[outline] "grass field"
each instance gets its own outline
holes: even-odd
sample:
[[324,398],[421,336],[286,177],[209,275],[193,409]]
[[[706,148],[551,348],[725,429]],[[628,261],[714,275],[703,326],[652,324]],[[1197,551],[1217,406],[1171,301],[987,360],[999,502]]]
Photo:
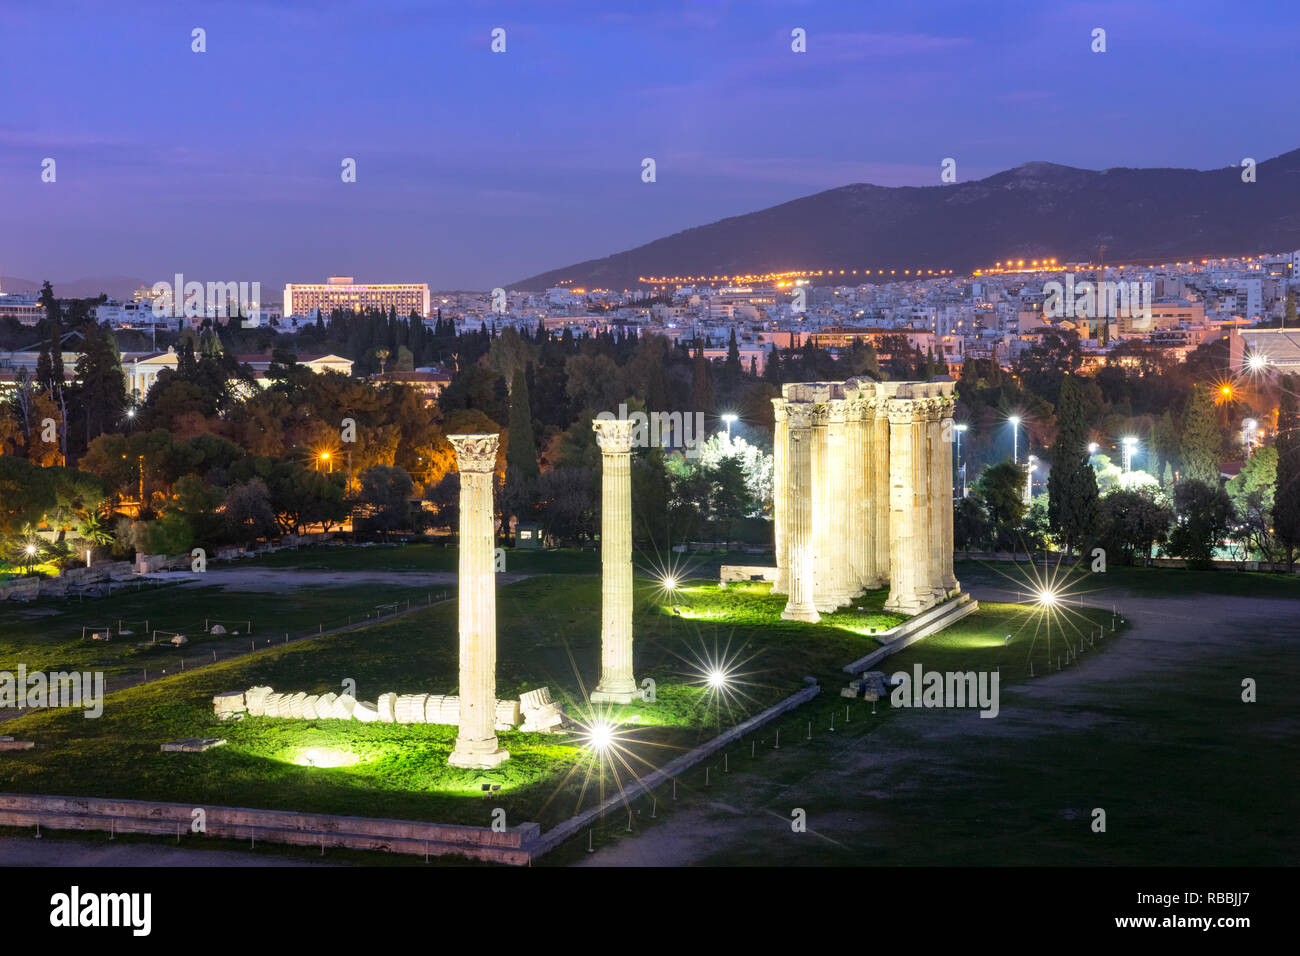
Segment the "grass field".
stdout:
[[[71,670],[104,672],[106,678],[179,667],[178,658],[189,657],[191,666],[209,655],[211,648],[246,650],[251,638],[261,647],[272,641],[282,641],[285,633],[298,637],[378,614],[377,605],[395,602],[427,603],[430,588],[408,586],[396,581],[381,588],[362,585],[313,589],[230,593],[223,588],[152,584],[140,589],[124,588],[108,596],[84,600],[42,599],[26,605],[10,604],[0,609],[0,671],[15,671],[21,662],[30,671]],[[219,622],[231,633],[239,631],[239,639],[205,634],[205,623]],[[84,628],[112,631],[110,642],[82,637]],[[190,643],[179,649],[164,645],[174,632],[185,635]],[[137,646],[153,640],[155,630],[159,645]],[[130,634],[118,635],[119,623]]]
[[[532,820],[551,826],[616,786],[609,770],[591,775],[592,759],[579,738],[511,732],[500,735],[513,759],[492,773],[457,771],[444,763],[455,739],[455,727],[366,724],[344,721],[216,720],[211,711],[212,694],[259,684],[316,694],[339,689],[343,679],[355,680],[359,697],[374,700],[382,691],[448,693],[456,691],[456,610],[454,602],[347,633],[289,645],[111,695],[102,718],[88,721],[78,712],[40,712],[6,723],[6,732],[38,740],[38,749],[0,760],[0,790],[96,795],[487,824],[493,807],[504,806],[511,823]],[[643,773],[800,688],[806,675],[818,678],[833,695],[848,679],[839,668],[879,645],[865,630],[896,621],[878,609],[886,594],[877,591],[814,626],[779,621],[782,599],[769,597],[767,585],[732,585],[724,590],[704,580],[687,581],[679,591],[666,595],[653,580],[637,581],[637,677],[655,680],[657,700],[599,715],[621,726],[630,770]],[[543,684],[588,723],[583,691],[598,679],[600,582],[595,576],[541,576],[498,588],[498,696],[509,697]],[[966,640],[986,644],[1013,625],[1026,635],[1028,611],[1010,608],[956,629],[955,654]],[[159,744],[186,736],[225,736],[229,745],[197,755],[160,754]],[[730,673],[730,690],[710,693],[703,674],[713,667]],[[489,801],[478,796],[483,782],[502,786]],[[177,591],[173,597],[191,614],[193,596]],[[620,768],[617,776],[630,780],[629,767]]]

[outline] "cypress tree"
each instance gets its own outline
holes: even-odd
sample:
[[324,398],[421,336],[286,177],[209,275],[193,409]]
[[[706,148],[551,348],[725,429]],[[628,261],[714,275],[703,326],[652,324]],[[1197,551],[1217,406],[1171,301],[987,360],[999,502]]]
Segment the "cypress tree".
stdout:
[[1300,543],[1300,405],[1297,401],[1296,390],[1300,385],[1295,376],[1283,376],[1279,383],[1281,389],[1276,446],[1278,458],[1274,494],[1273,521],[1275,535],[1285,548],[1288,572],[1293,568],[1296,550]]
[[1213,401],[1208,390],[1203,387],[1196,387],[1187,402],[1179,446],[1183,467],[1182,479],[1202,482],[1217,488],[1220,475],[1220,457],[1222,438],[1217,424]]
[[1048,478],[1048,516],[1050,525],[1060,536],[1068,554],[1095,532],[1098,513],[1098,492],[1095,473],[1089,462],[1088,443],[1088,428],[1085,416],[1083,388],[1075,376],[1066,376],[1062,382],[1057,412],[1057,438],[1053,447],[1052,466]]
[[693,399],[696,411],[701,412],[707,415],[713,415],[716,410],[716,399],[709,362],[704,356],[702,344],[697,347],[694,360]]
[[526,374],[522,369],[516,369],[512,377],[510,396],[509,430],[506,459],[507,468],[516,468],[530,482],[535,481],[540,473],[533,429],[529,393]]

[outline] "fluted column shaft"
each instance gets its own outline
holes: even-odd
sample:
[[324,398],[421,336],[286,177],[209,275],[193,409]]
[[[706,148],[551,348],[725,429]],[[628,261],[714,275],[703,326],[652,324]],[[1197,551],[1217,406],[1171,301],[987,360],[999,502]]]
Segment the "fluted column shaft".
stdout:
[[913,433],[913,497],[914,523],[912,543],[912,562],[914,570],[914,585],[919,606],[926,607],[933,603],[930,573],[930,563],[932,543],[930,539],[931,519],[929,494],[930,472],[928,403],[925,398],[914,399],[914,416],[911,428]]
[[872,470],[871,508],[872,512],[871,544],[874,554],[874,582],[871,586],[877,588],[890,584],[892,576],[891,563],[891,517],[892,513],[891,496],[891,449],[890,424],[887,399],[881,397],[875,401],[872,411],[872,449],[870,466]]
[[828,600],[836,607],[846,606],[855,590],[853,586],[850,550],[853,541],[849,534],[849,477],[847,427],[847,401],[834,398],[827,402],[826,451],[826,469],[823,476],[827,517],[825,530],[826,536]]
[[772,594],[789,594],[789,558],[787,544],[788,505],[786,498],[788,483],[789,440],[787,423],[786,402],[785,398],[773,398],[772,402],[774,407],[773,470],[773,507],[774,541],[777,569],[776,580],[771,590]]
[[[941,565],[941,582],[946,595],[951,595],[960,590],[955,574],[953,562],[954,540],[954,526],[953,440],[949,439],[942,450],[941,496],[943,504],[940,547]],[[955,401],[949,396],[943,406],[941,432],[944,436],[955,436],[953,414]]]
[[450,765],[469,769],[488,769],[508,760],[509,752],[500,749],[495,731],[496,604],[493,523],[493,479],[499,436],[494,434],[448,436],[456,452],[460,479],[458,610],[459,614],[459,721],[456,745],[448,761]]
[[789,568],[789,594],[787,604],[781,615],[782,619],[813,622],[821,619],[814,602],[815,583],[814,536],[813,530],[812,411],[810,404],[793,402],[787,405],[788,451],[788,479],[785,497],[787,504],[786,544]]
[[922,606],[917,597],[917,572],[915,559],[916,513],[916,475],[915,450],[918,430],[914,422],[915,411],[912,399],[888,399],[889,449],[889,507],[890,593],[885,605],[886,610],[909,614],[914,613]]
[[593,424],[602,453],[602,504],[601,527],[602,577],[602,677],[591,697],[593,701],[629,703],[638,695],[633,670],[633,642],[632,631],[633,587],[630,466],[631,458],[632,420],[597,420]]

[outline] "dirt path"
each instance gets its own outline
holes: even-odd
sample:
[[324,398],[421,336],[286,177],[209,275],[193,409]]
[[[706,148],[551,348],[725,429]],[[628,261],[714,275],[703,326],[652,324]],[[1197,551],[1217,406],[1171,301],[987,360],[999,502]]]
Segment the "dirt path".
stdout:
[[[1122,718],[1106,712],[1116,695],[1141,692],[1150,685],[1153,673],[1192,666],[1217,667],[1231,664],[1233,643],[1247,639],[1274,645],[1300,639],[1300,605],[1295,600],[1214,595],[1142,597],[1117,588],[1094,592],[1087,599],[1094,607],[1115,603],[1132,626],[1103,653],[1083,656],[1078,665],[1002,691],[1000,719],[980,722],[979,733],[1033,740],[1056,732],[1067,723],[1080,730],[1122,723]],[[825,764],[812,772],[763,786],[742,809],[714,801],[681,807],[643,834],[624,838],[574,863],[579,866],[678,866],[704,863],[753,844],[756,832],[763,830],[773,842],[789,831],[790,807],[800,805],[811,790],[839,787],[871,797],[918,785],[916,781],[936,771],[929,743],[937,745],[972,734],[971,714],[953,710],[928,711],[927,720],[890,725],[861,745],[861,738],[844,737]],[[818,819],[817,826],[827,831],[867,833],[890,825],[865,800],[861,810]],[[977,600],[1016,602],[1016,593],[995,587],[975,587]],[[862,862],[837,850],[835,842],[824,836],[827,863]],[[862,791],[863,779],[870,779],[872,790]]]

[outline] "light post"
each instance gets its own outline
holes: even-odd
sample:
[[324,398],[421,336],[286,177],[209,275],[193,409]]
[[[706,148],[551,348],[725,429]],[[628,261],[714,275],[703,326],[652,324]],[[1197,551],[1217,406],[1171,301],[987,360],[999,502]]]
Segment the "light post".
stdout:
[[1127,436],[1122,439],[1122,452],[1123,472],[1127,474],[1132,471],[1132,461],[1138,441],[1137,437]]
[[27,561],[27,569],[29,574],[31,573],[34,566],[37,549],[34,544],[29,543],[25,548],[24,551]]
[[1029,455],[1027,459],[1026,484],[1024,494],[1024,502],[1028,505],[1032,500],[1032,491],[1033,475],[1036,470],[1037,457],[1033,455]]
[[1021,420],[1019,416],[1012,416],[1008,419],[1013,427],[1013,464],[1018,462],[1018,431]]
[[319,459],[328,463],[329,474],[332,474],[332,458],[330,452],[324,452],[319,455]]
[[1096,455],[1099,449],[1099,445],[1095,442],[1092,442],[1087,445],[1089,457]]
[[731,428],[733,423],[737,420],[738,416],[733,413],[725,413],[721,417],[726,426],[726,433],[728,444],[731,440]]
[[965,479],[966,473],[963,461],[961,455],[961,442],[962,434],[967,430],[968,425],[963,423],[954,425],[956,436],[956,444],[957,464],[959,480],[960,497],[965,499],[966,495]]

